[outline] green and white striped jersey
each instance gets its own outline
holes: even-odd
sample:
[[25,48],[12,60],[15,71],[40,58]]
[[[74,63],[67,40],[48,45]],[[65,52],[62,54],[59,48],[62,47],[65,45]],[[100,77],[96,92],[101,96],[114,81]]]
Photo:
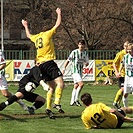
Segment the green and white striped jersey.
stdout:
[[79,73],[82,77],[82,71],[84,64],[85,63],[89,62],[88,54],[87,51],[81,51],[78,49],[74,49],[76,50],[73,50],[70,54],[68,58],[68,61],[71,61],[72,65],[71,70],[72,74],[75,73]]
[[[5,63],[6,63],[3,52],[0,50],[0,65],[1,65]],[[5,69],[1,69],[0,72],[0,78],[1,76],[2,74],[4,77],[5,73]]]
[[125,55],[124,56],[124,57],[122,61],[122,64],[125,68],[125,75],[132,77],[133,75],[133,55],[132,57],[129,53]]

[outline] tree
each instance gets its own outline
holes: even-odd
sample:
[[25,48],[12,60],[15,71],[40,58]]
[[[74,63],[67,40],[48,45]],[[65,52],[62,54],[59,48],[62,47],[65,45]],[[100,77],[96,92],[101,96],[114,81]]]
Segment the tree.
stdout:
[[[10,4],[10,11],[11,11],[10,15],[12,19],[9,20],[8,17],[5,17],[5,27],[9,27],[14,23],[16,27],[16,23],[13,21],[19,20],[19,23],[17,23],[17,29],[23,29],[23,28],[20,22],[22,18],[27,19],[30,24],[30,28],[32,33],[36,33],[43,29],[45,25],[51,27],[55,22],[56,18],[55,9],[59,6],[62,10],[62,22],[60,27],[57,33],[54,37],[56,49],[62,49],[71,50],[77,48],[77,41],[80,39],[85,39],[87,46],[87,48],[91,50],[106,49],[112,50],[117,49],[121,49],[124,42],[128,38],[132,38],[133,33],[132,32],[133,27],[132,18],[132,8],[133,0],[118,0],[120,1],[112,0],[74,0],[66,0],[68,1],[60,0],[21,0],[17,1],[13,0],[5,0],[9,2],[5,4],[7,8]],[[5,12],[5,16],[9,16],[9,12]],[[8,22],[9,24],[10,26],[8,26]]]
[[[79,35],[85,39],[87,43],[89,49],[118,49],[122,48],[123,43],[127,37],[133,36],[132,35],[132,29],[131,14],[132,12],[130,6],[130,2],[129,2],[122,0],[118,2],[119,1],[109,0],[111,1],[103,0],[90,0],[92,1],[85,0],[81,1],[79,0],[71,1],[69,0],[70,3],[64,4],[70,6],[65,8],[67,9],[71,9],[69,13],[67,10],[67,15],[65,15],[65,25],[63,22],[64,26],[72,39],[71,41],[76,40],[73,38],[77,38],[80,36]],[[75,32],[71,34],[70,35],[71,31]],[[76,34],[78,30],[79,34]]]

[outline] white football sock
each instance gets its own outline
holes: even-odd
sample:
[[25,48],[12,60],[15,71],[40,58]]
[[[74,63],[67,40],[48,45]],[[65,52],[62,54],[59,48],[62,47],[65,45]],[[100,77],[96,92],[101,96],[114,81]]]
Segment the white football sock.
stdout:
[[28,109],[25,103],[20,99],[21,100],[16,101],[26,112]]
[[76,89],[74,87],[73,89],[71,99],[70,105],[72,105],[74,102],[75,97],[76,93]]
[[75,100],[73,101],[78,101],[81,88],[79,86],[76,90]]
[[125,98],[123,95],[123,103],[124,107],[128,107],[128,97]]

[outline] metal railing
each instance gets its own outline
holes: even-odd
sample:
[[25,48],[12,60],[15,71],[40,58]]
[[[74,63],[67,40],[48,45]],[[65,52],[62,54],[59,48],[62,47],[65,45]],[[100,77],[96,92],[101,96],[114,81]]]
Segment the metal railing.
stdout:
[[[31,60],[35,59],[36,51],[22,50],[6,50],[4,51],[5,57],[5,59],[8,60]],[[115,56],[118,51],[116,50],[90,50],[88,51],[89,57],[89,59],[94,60],[110,60],[114,59]],[[56,50],[56,59],[59,60],[66,60],[68,57],[71,51],[67,50]]]

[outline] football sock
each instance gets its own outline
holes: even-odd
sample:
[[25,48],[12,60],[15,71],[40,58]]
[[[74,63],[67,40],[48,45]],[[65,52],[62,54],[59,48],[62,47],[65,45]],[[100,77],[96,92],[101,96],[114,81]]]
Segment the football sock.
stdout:
[[75,98],[76,92],[77,89],[73,88],[71,99],[70,105],[71,104],[72,105],[75,101],[74,102]]
[[122,90],[120,88],[120,92],[118,102],[120,104],[122,100],[123,94]]
[[25,103],[20,99],[17,101],[16,101],[26,112],[28,109]]
[[47,109],[51,110],[51,106],[53,98],[53,94],[51,92],[47,92]]
[[[26,111],[28,110],[28,109],[25,103],[20,99],[15,101]],[[12,94],[11,92],[12,96],[14,96],[13,92]]]
[[57,105],[60,105],[60,101],[62,96],[63,89],[62,88],[58,88],[58,86],[55,91],[55,99],[54,103]]
[[123,95],[123,103],[124,107],[128,107],[128,97],[125,98]]
[[7,101],[4,103],[7,105],[9,105],[17,101],[19,99],[14,95],[10,97],[9,97]]
[[114,101],[115,103],[119,103],[119,105],[122,99],[123,93],[121,89],[119,89],[116,94]]
[[79,86],[76,90],[75,100],[73,101],[78,101],[79,97],[79,92],[80,94],[81,88]]
[[37,101],[33,104],[33,108],[36,109],[37,109],[43,106],[44,104],[45,103],[41,101]]

